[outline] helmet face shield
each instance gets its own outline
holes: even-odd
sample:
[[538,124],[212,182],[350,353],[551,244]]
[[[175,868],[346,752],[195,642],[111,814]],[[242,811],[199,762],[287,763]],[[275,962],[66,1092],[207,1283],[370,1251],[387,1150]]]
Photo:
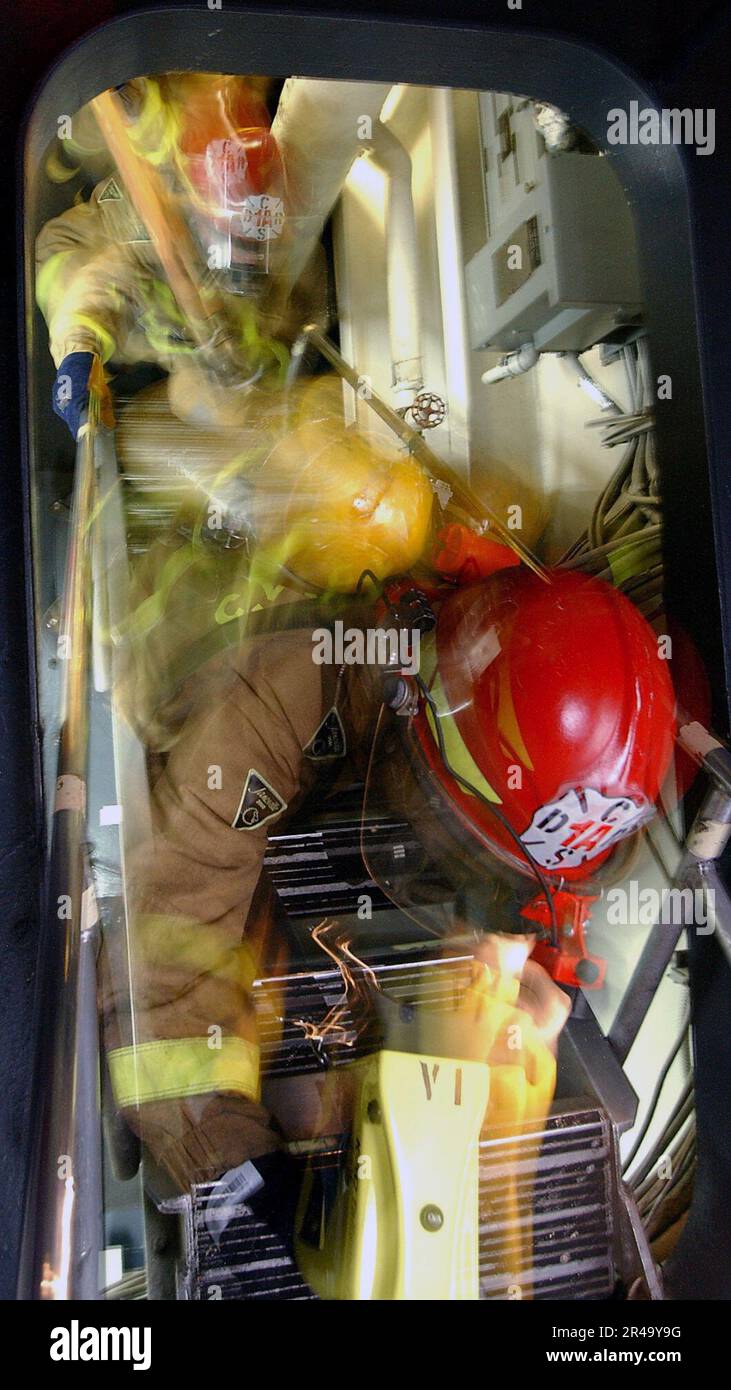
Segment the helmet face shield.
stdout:
[[[227,293],[242,295],[259,301],[268,287],[273,263],[272,237],[251,236],[249,229],[251,225],[242,213],[234,213],[228,218],[211,219],[195,210],[189,214],[190,224],[216,282]],[[283,206],[281,198],[275,200],[281,210]],[[279,212],[271,214],[279,218]]]
[[[413,719],[398,716],[383,706],[378,719],[371,752],[365,789],[361,852],[370,876],[400,911],[430,934],[439,937],[531,930],[519,916],[519,908],[537,893],[539,886],[532,877],[521,874],[517,863],[498,856],[489,840],[449,796],[424,759]],[[387,844],[368,828],[386,816],[395,827]]]

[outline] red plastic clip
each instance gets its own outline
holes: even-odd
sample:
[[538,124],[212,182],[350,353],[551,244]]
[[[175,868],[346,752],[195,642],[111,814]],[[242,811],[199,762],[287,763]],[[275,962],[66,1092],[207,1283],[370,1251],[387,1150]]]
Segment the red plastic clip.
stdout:
[[[591,908],[599,896],[560,890],[553,893],[553,902],[558,928],[558,946],[548,940],[540,940],[534,946],[532,955],[557,982],[586,989],[597,990],[603,987],[606,968],[606,963],[603,958],[589,954],[586,948],[585,928],[591,916]],[[538,895],[523,908],[520,915],[537,922],[546,929],[551,928],[551,918],[545,896]]]

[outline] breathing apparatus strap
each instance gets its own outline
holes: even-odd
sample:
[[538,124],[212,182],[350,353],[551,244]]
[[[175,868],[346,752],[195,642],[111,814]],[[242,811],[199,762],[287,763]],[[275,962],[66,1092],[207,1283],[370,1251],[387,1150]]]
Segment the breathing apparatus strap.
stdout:
[[242,620],[233,617],[227,622],[219,624],[191,646],[171,668],[171,681],[174,688],[178,688],[191,676],[219,654],[252,638],[288,631],[322,628],[330,626],[339,619],[355,626],[363,625],[372,611],[372,605],[339,594],[332,599],[302,600],[247,612]]

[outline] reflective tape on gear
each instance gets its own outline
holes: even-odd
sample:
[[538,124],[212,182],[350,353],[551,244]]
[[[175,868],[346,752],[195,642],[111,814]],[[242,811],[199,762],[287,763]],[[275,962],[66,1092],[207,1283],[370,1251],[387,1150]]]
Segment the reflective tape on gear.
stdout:
[[96,336],[101,350],[100,355],[103,363],[108,362],[114,353],[116,345],[115,340],[106,326],[91,316],[84,313],[74,313],[71,317],[71,322],[75,325],[86,328]]
[[[454,717],[449,711],[447,698],[438,674],[436,674],[429,692],[439,712],[439,723],[446,757],[450,767],[474,789],[480,792],[490,802],[501,804],[501,799],[494,788],[490,785],[470,753],[463,739]],[[436,742],[438,743],[434,713],[431,707],[427,706],[427,719]],[[461,788],[469,795],[475,795],[466,787]]]
[[[427,639],[422,642],[420,666],[422,678],[430,687],[429,692],[438,713],[439,725],[447,760],[455,772],[489,801],[498,804],[502,804],[500,796],[489,783],[473,758],[462,737],[456,721],[449,708],[449,702],[436,666],[436,645],[433,639],[433,634],[429,634]],[[427,704],[426,717],[435,742],[439,744],[434,710]]]
[[76,253],[71,249],[67,249],[54,254],[41,266],[36,275],[35,286],[36,300],[42,312],[46,315],[48,304],[48,300],[54,284],[60,274],[63,264]]
[[175,152],[179,134],[180,120],[176,105],[164,99],[158,83],[153,78],[145,78],[141,108],[127,128],[128,138],[138,154],[153,165],[160,165]]
[[[79,166],[70,166],[64,163],[56,149],[52,149],[46,161],[45,172],[50,181],[57,184],[65,183],[77,175],[79,171]],[[70,146],[72,142],[67,141],[65,145]]]
[[237,1036],[228,1035],[221,1037],[220,1046],[213,1046],[213,1037],[195,1037],[154,1041],[113,1050],[107,1054],[115,1100],[120,1108],[152,1101],[223,1092],[234,1092],[255,1100],[259,1100],[259,1050],[256,1044]]

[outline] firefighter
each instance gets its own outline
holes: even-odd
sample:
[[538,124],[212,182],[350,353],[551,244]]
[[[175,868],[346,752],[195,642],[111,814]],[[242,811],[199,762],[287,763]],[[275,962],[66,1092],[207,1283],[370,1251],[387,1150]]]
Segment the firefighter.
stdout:
[[[502,1000],[522,1001],[531,1036],[525,1057],[547,1054],[569,1008],[563,994],[527,956],[560,894],[601,868],[615,846],[650,815],[672,746],[673,696],[652,632],[629,602],[606,584],[571,574],[555,575],[551,585],[500,556],[494,574],[466,587],[440,581],[432,565],[426,600],[407,597],[414,580],[385,587],[387,605],[359,622],[414,631],[431,605],[438,622],[412,672],[318,661],[315,637],[323,625],[307,600],[334,589],[362,604],[364,576],[372,599],[391,574],[424,566],[432,539],[434,497],[419,465],[401,456],[403,469],[372,485],[379,468],[364,444],[316,431],[267,463],[265,498],[278,497],[279,526],[259,538],[269,576],[280,565],[278,594],[232,592],[222,614],[248,608],[248,626],[186,678],[174,730],[151,789],[152,831],[129,862],[131,945],[108,939],[104,1007],[108,1062],[117,1105],[178,1188],[209,1180],[250,1160],[276,1192],[282,1137],[263,1105],[253,984],[272,945],[273,905],[262,870],[269,830],[282,827],[342,766],[354,762],[365,777],[365,811],[381,795],[407,819],[424,850],[417,860],[369,857],[368,868],[401,910],[438,933],[469,932]],[[507,990],[496,942],[509,938],[514,942]],[[495,1057],[505,1061],[505,1038],[494,1037]],[[308,477],[311,458],[317,458],[316,490]],[[434,877],[446,885],[435,908]],[[271,492],[279,469],[283,493]]]
[[[36,251],[36,296],[49,328],[51,354],[58,370],[53,393],[54,408],[75,437],[85,404],[93,354],[113,372],[141,362],[157,364],[179,382],[171,397],[180,412],[208,410],[209,420],[241,418],[247,389],[280,376],[287,359],[286,344],[304,319],[322,313],[322,276],[319,260],[285,301],[276,284],[295,231],[287,218],[285,174],[259,83],[249,79],[206,74],[172,74],[131,82],[111,97],[123,114],[121,151],[129,158],[129,180],[149,173],[168,210],[171,227],[152,237],[139,208],[139,189],[126,187],[122,172],[114,167],[96,184],[90,197],[49,222],[38,235]],[[215,355],[208,361],[161,262],[161,243],[175,239],[175,226],[181,227],[196,254],[197,289],[219,300],[234,339],[237,375],[230,391],[215,390]],[[104,145],[89,106],[75,118],[76,152],[95,170]]]
[[[186,527],[159,541],[141,566],[126,635],[128,660],[117,698],[147,749],[157,776],[151,791],[152,833],[127,864],[132,926],[132,989],[128,984],[125,944],[108,939],[104,1010],[110,1072],[117,1104],[177,1185],[217,1175],[247,1158],[279,1150],[280,1141],[260,1105],[256,1027],[249,994],[268,943],[273,907],[260,879],[268,827],[299,805],[321,770],[345,758],[364,731],[368,713],[351,721],[345,689],[330,723],[322,704],[335,704],[336,671],[313,662],[312,630],[331,596],[343,612],[363,579],[376,584],[415,565],[431,540],[434,494],[430,481],[416,460],[345,428],[331,411],[334,384],[328,379],[304,384],[288,431],[275,426],[251,483],[245,514],[256,535],[254,552],[218,544],[215,532],[199,527],[197,544]],[[332,728],[329,751],[323,756],[318,729]],[[197,802],[203,757],[209,785]],[[124,416],[119,429],[121,455],[127,448]]]

